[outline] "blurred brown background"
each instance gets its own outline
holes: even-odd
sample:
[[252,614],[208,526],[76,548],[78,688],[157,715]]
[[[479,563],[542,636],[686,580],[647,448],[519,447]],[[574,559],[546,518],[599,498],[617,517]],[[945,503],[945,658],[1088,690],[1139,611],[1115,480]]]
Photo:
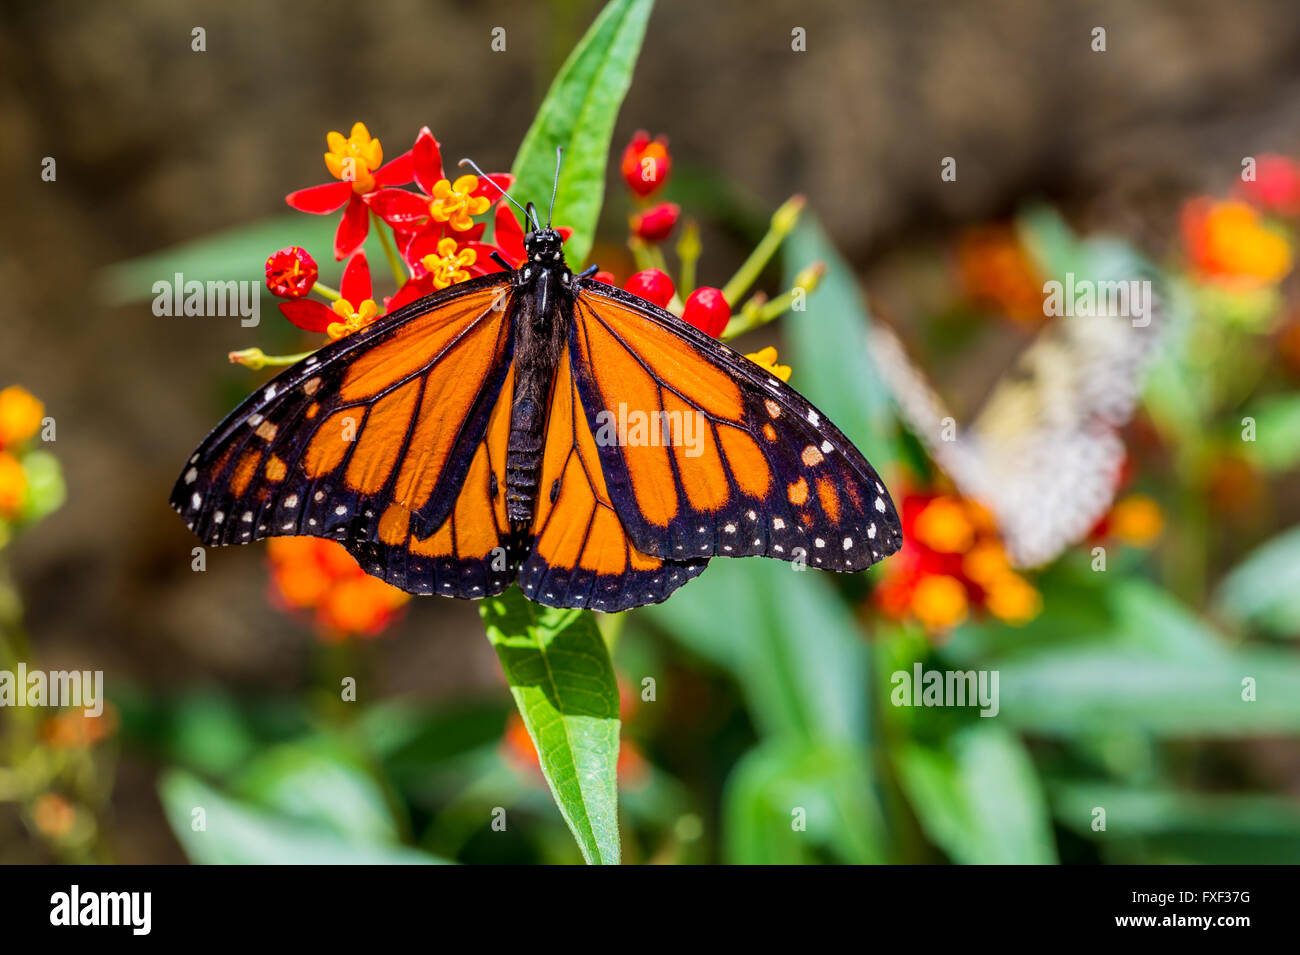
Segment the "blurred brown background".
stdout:
[[[57,451],[70,481],[68,505],[11,552],[28,605],[27,623],[45,665],[91,667],[164,691],[204,679],[235,689],[294,687],[305,682],[307,633],[268,609],[262,548],[210,553],[206,575],[190,572],[191,539],[165,503],[178,467],[200,438],[261,377],[223,362],[228,349],[267,344],[277,313],[264,304],[262,327],[245,330],[235,319],[159,319],[147,304],[107,307],[96,296],[96,272],[111,263],[284,212],[285,192],[324,181],[324,133],[362,120],[395,156],[426,123],[445,144],[449,161],[470,154],[487,168],[506,168],[556,67],[599,7],[597,2],[184,3],[5,3],[0,41],[0,116],[8,145],[0,154],[7,194],[2,210],[0,386],[18,381],[42,398],[58,423]],[[794,191],[803,193],[865,277],[889,255],[953,225],[1005,215],[1027,198],[1050,197],[1086,226],[1112,226],[1141,237],[1164,233],[1180,197],[1230,181],[1244,156],[1300,146],[1300,9],[1292,2],[800,3],[660,0],[615,138],[617,149],[638,126],[669,135],[680,167],[712,170],[769,208]],[[382,680],[386,693],[435,694],[456,686],[498,693],[497,667],[470,604],[418,599],[385,644]],[[169,850],[131,846],[132,837],[162,839],[148,774],[126,761],[117,801],[121,861]],[[721,285],[741,251],[712,235],[700,279]],[[958,182],[940,182],[939,163],[957,157]],[[791,28],[807,30],[807,52],[791,52]],[[206,53],[191,52],[191,29],[206,28]],[[507,52],[489,50],[495,26],[507,29]],[[45,156],[57,159],[57,182],[39,179]],[[1106,27],[1107,52],[1090,49],[1095,26]]]

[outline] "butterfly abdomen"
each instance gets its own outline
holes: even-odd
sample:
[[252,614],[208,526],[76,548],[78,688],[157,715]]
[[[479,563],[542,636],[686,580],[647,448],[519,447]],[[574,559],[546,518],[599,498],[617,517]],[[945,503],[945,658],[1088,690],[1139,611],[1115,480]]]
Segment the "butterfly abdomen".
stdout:
[[530,525],[536,509],[547,430],[547,415],[556,371],[572,317],[572,293],[554,293],[562,284],[550,278],[565,269],[562,262],[556,267],[535,270],[519,300],[514,316],[516,372],[506,459],[505,484],[507,518],[516,529]]

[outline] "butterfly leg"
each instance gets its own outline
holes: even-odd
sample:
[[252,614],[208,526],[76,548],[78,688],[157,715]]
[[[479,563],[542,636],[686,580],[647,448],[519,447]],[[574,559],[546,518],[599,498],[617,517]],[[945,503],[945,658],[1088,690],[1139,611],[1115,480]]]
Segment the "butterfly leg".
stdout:
[[491,252],[490,257],[507,272],[511,272],[514,270],[514,266],[502,256],[500,252],[494,250]]
[[598,265],[592,265],[577,275],[577,278],[588,278],[595,274],[599,269]]

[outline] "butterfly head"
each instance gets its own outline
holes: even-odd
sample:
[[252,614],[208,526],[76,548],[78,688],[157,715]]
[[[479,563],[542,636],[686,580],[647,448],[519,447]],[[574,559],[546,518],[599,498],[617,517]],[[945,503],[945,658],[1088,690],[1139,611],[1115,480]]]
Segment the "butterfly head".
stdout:
[[564,265],[563,238],[559,231],[546,226],[527,233],[524,237],[524,249],[529,263],[540,268],[558,267]]

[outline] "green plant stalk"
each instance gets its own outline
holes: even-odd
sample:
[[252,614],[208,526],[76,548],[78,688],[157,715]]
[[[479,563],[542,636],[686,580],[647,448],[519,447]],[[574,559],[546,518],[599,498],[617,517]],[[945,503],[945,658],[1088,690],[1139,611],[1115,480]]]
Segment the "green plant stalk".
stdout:
[[[395,280],[399,288],[404,285],[407,280],[407,273],[386,231],[386,225],[372,209],[369,213],[376,232]],[[352,303],[355,307],[358,303]]]
[[806,202],[803,196],[795,195],[782,204],[774,214],[766,234],[722,290],[724,297],[729,304],[738,302],[758,278],[784,240],[795,228]]
[[688,220],[685,224],[676,248],[677,255],[680,263],[680,279],[678,290],[682,296],[687,297],[696,287],[696,270],[698,261],[702,253],[698,224],[693,220]]

